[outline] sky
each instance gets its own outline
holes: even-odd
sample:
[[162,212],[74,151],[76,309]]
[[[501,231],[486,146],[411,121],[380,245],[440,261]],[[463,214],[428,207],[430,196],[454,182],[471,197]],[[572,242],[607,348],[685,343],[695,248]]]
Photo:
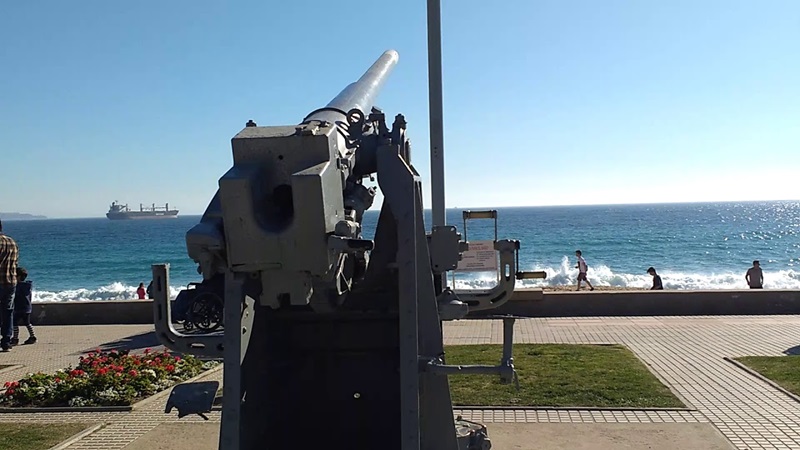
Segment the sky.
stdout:
[[[516,0],[500,2],[443,0],[442,13],[446,206],[479,207],[798,199],[800,158],[800,1],[677,0],[651,3],[634,0]],[[52,217],[100,217],[114,200],[132,205],[170,202],[184,214],[202,214],[232,162],[230,140],[251,118],[261,125],[295,125],[361,75],[387,48],[399,51],[399,62],[377,101],[388,117],[404,113],[412,143],[412,162],[422,176],[426,192],[425,207],[430,206],[426,6],[425,1],[308,3],[251,1],[223,2],[196,0],[117,2],[90,0],[76,2],[42,1],[0,3],[0,211],[40,214]]]

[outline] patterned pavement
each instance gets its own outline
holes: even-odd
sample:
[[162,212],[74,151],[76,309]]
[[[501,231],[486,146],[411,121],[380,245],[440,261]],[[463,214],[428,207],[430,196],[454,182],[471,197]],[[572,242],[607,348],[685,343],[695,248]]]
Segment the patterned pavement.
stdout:
[[[722,358],[750,355],[782,355],[800,344],[800,316],[701,316],[697,317],[619,317],[518,319],[515,329],[515,343],[621,343],[629,348],[650,367],[652,371],[686,403],[690,410],[534,409],[455,410],[466,418],[487,423],[507,422],[610,423],[664,423],[711,422],[739,449],[800,449],[800,404],[768,384],[735,366]],[[40,370],[50,371],[75,363],[81,353],[93,350],[100,341],[102,348],[124,347],[136,350],[157,346],[148,326],[43,326],[37,328],[38,344],[14,348],[10,353],[0,353],[0,364],[19,364],[23,367],[0,373],[0,383],[16,379],[28,372]],[[70,446],[68,450],[120,449],[162,423],[178,421],[176,413],[163,414],[167,393],[162,393],[158,399],[130,412],[96,413],[0,413],[0,422],[81,422],[89,424],[104,423],[105,427]],[[502,343],[502,322],[494,320],[448,322],[445,326],[445,344]],[[207,378],[221,380],[222,371],[216,371]],[[183,418],[179,421],[204,421],[199,416]],[[208,415],[211,421],[219,422],[219,412]]]

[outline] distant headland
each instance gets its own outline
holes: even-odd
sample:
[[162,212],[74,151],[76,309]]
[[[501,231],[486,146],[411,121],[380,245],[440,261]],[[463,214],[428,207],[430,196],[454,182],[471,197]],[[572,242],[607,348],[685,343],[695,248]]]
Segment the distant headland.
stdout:
[[46,216],[27,214],[29,213],[7,212],[0,212],[0,220],[32,220],[47,219]]

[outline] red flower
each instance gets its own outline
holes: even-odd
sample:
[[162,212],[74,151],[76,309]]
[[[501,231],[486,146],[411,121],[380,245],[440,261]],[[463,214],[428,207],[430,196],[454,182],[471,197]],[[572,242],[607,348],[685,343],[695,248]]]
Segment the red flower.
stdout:
[[167,365],[166,368],[167,371],[170,372],[174,371],[175,368],[174,365],[170,364],[171,365]]
[[5,382],[4,385],[5,388],[9,388],[11,384],[10,382]]
[[100,375],[104,375],[110,370],[107,368],[102,368],[97,371],[97,373]]
[[137,372],[137,371],[132,369],[132,370],[129,371],[129,375],[130,375],[134,377],[136,377],[138,373]]
[[62,380],[58,377],[56,377],[55,380],[56,383],[60,383],[61,381]]
[[151,350],[150,348],[146,348],[144,351],[144,354],[148,354],[152,351]]
[[179,356],[175,356],[175,358],[174,358],[176,362],[180,361],[181,359],[181,357]]
[[15,390],[13,389],[7,389],[5,393],[6,396],[10,396],[14,394]]

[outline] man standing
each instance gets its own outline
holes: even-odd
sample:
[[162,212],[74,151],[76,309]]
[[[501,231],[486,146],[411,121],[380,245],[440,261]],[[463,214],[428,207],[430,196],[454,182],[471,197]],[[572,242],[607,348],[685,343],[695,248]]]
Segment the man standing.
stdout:
[[581,285],[581,281],[586,281],[586,283],[590,288],[593,292],[594,289],[587,277],[588,266],[586,262],[583,258],[581,250],[576,250],[575,254],[577,258],[578,262],[576,266],[579,270],[577,281],[577,290],[580,290]]
[[656,272],[655,268],[654,267],[650,267],[647,269],[647,273],[651,275],[653,278],[653,285],[650,290],[663,290],[663,286],[661,278]]
[[15,241],[3,233],[2,222],[0,220],[0,337],[0,347],[4,353],[11,349],[10,341],[12,337],[13,327],[14,298],[17,280],[18,247]]
[[758,260],[755,260],[752,267],[747,270],[745,279],[747,280],[750,289],[763,289],[763,274]]

